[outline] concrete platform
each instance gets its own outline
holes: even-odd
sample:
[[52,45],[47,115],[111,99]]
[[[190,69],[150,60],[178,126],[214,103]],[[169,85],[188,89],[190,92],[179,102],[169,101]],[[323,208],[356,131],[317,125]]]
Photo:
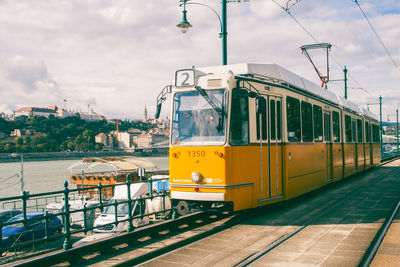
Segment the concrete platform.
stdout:
[[[242,261],[261,250],[282,236],[292,232],[296,228],[303,225],[309,220],[338,203],[342,199],[346,199],[331,211],[320,218],[290,239],[252,264],[254,266],[356,266],[378,230],[400,197],[400,160],[396,160],[361,176],[352,178],[334,187],[277,209],[268,208],[262,211],[258,217],[190,245],[148,262],[143,266],[232,266]],[[400,247],[400,223],[395,223],[392,227],[379,252],[375,263],[377,267],[384,263],[388,266],[395,266],[399,263]]]
[[374,259],[370,266],[400,266],[400,212],[398,212],[391,225],[384,239],[381,244],[379,249],[376,254]]

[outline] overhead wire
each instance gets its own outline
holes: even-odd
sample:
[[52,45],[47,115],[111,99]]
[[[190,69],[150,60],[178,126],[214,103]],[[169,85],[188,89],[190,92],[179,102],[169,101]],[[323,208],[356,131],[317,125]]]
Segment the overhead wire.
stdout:
[[1,180],[0,181],[2,183],[15,177],[19,177],[19,174],[15,174],[11,176],[3,179]]
[[356,4],[371,28],[374,33],[389,57],[391,61],[398,71],[400,72],[400,68],[399,67],[390,53],[380,37],[369,19],[368,18],[358,2],[358,0],[351,0]]
[[19,184],[19,182],[12,184],[8,186],[0,188],[0,191],[2,191],[11,187]]
[[[299,26],[317,43],[319,44],[320,43],[301,23],[291,14],[290,9],[291,8],[286,8],[281,5],[275,0],[270,0],[273,2],[287,13],[296,23]],[[338,61],[335,57],[330,54],[329,56],[336,64],[336,65],[342,69],[344,68],[344,66],[338,62]],[[348,74],[349,78],[356,83],[359,87],[363,87],[349,72]],[[367,90],[363,88],[364,89],[362,90],[370,95],[372,94]]]

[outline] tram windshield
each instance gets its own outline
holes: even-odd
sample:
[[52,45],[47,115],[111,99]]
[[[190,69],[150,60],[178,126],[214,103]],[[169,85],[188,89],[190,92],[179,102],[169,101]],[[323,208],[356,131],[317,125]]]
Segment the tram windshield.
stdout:
[[227,91],[223,89],[213,90],[207,90],[199,89],[196,91],[176,93],[174,97],[172,124],[172,145],[220,145],[225,143],[226,135],[226,113]]

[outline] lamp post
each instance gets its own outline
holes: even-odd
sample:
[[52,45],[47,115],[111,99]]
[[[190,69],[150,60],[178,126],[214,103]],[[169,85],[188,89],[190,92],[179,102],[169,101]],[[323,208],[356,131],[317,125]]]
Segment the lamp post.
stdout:
[[223,65],[227,65],[227,14],[226,10],[227,0],[222,0],[222,7],[221,18],[219,15],[214,9],[207,5],[201,3],[193,2],[187,2],[190,0],[181,0],[182,4],[179,5],[184,7],[182,12],[183,14],[182,21],[178,24],[176,26],[181,29],[182,32],[185,33],[193,26],[187,21],[186,10],[186,5],[189,4],[199,5],[207,7],[213,11],[217,16],[220,24],[221,30],[219,37],[222,38],[222,63]]
[[21,193],[21,195],[23,194],[24,190],[24,173],[23,160],[23,156],[22,154],[12,153],[11,155],[12,157],[16,157],[20,156],[21,163],[20,176]]
[[379,103],[369,103],[367,104],[367,108],[369,111],[369,106],[372,105],[379,105],[380,109],[380,125],[379,129],[380,135],[380,144],[381,158],[383,153],[382,149],[383,141],[383,135],[382,118],[382,96],[380,95],[379,99]]
[[347,81],[348,83],[347,74],[348,70],[346,66],[345,65],[343,71],[344,75],[344,79],[340,79],[330,80],[328,81],[344,81],[344,98],[347,99],[348,97],[348,93],[347,95],[348,90]]
[[396,109],[396,115],[387,115],[388,119],[389,122],[389,117],[396,116],[396,133],[397,153],[399,153],[399,129],[398,114],[398,109]]

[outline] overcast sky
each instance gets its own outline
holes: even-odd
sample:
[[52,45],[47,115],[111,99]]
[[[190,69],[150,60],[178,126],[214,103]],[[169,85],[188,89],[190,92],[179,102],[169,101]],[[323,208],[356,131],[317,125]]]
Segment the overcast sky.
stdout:
[[[55,105],[63,107],[65,98],[68,109],[87,111],[88,103],[98,113],[110,118],[143,119],[144,104],[148,107],[150,116],[154,116],[157,96],[164,86],[171,83],[175,70],[194,66],[203,67],[221,64],[221,40],[218,36],[220,28],[217,18],[209,8],[197,5],[187,5],[187,19],[193,26],[185,35],[175,26],[183,17],[178,0],[0,0],[0,112],[9,112],[23,106],[40,106]],[[400,71],[394,65],[353,0],[302,0],[290,8],[290,13],[320,42],[327,42],[333,45],[330,58],[331,79],[343,79],[342,67],[346,65],[349,71],[349,99],[365,108],[367,103],[378,103],[378,96],[382,93],[384,108],[384,121],[400,106]],[[314,43],[313,39],[286,13],[270,0],[251,0],[247,2],[228,3],[228,63],[253,62],[274,62],[319,84],[319,79],[300,49],[301,45]],[[396,63],[400,65],[400,0],[359,0],[359,4],[366,13]],[[343,82],[331,82],[328,89],[343,96]],[[220,13],[221,7],[219,0],[196,0],[212,7]],[[321,67],[325,63],[322,51],[313,51],[312,56]],[[169,107],[164,106],[162,116],[169,114]],[[370,109],[378,114],[380,108],[375,105]],[[280,5],[285,5],[287,0],[276,0]],[[297,1],[291,0],[289,6]]]

